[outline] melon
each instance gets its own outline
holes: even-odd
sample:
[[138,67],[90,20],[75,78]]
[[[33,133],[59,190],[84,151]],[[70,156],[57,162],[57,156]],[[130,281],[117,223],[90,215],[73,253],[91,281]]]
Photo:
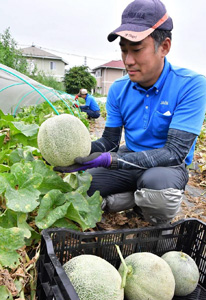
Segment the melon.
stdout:
[[50,165],[55,166],[63,166],[61,167],[69,166],[73,164],[76,157],[80,156],[84,157],[89,155],[91,150],[91,140],[90,135],[88,130],[81,120],[74,116],[69,114],[62,114],[50,118],[43,122],[40,127],[38,132],[37,139],[38,147],[43,157]]
[[171,300],[174,295],[175,286],[175,282],[173,274],[168,264],[160,257],[154,254],[147,252],[142,252],[136,253],[130,255],[125,258],[124,262],[120,264],[119,271],[123,279],[124,278],[125,270],[125,265],[127,269],[126,279],[124,288],[125,290],[125,294],[128,300]]
[[63,267],[78,295],[80,300],[124,300],[124,290],[121,286],[121,277],[119,273],[115,267],[105,260],[95,255],[84,254],[74,257],[64,264]]
[[183,252],[179,251],[169,251],[162,256],[162,260],[163,259],[167,262],[171,269],[173,273],[175,280],[175,295],[178,296],[186,296],[191,293],[196,289],[199,279],[199,271],[197,266],[195,262],[190,256]]

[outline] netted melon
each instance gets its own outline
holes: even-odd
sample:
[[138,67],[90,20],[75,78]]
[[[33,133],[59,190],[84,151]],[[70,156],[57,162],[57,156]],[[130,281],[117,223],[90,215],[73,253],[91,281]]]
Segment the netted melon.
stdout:
[[[141,252],[132,254],[126,257],[124,261],[120,266],[119,271],[123,279],[126,274],[125,290],[125,294],[128,300],[170,300],[174,297],[175,283],[174,277],[171,270],[169,266],[163,259],[156,255],[148,252]],[[127,272],[125,273],[125,267],[127,268]]]
[[91,140],[90,135],[88,130],[81,120],[76,117],[72,115],[66,114],[61,114],[48,119],[42,123],[39,129],[37,140],[39,149],[43,157],[50,165],[55,166],[69,166],[73,164],[76,157],[80,156],[84,157],[89,155],[91,150]]
[[121,277],[116,268],[105,260],[97,256],[93,255],[88,255],[86,254],[77,256],[69,260],[63,267],[65,271],[76,291],[80,299],[81,300],[124,300],[124,291],[121,287]]
[[194,291],[197,286],[199,278],[199,271],[197,266],[194,260],[188,255],[187,254],[180,251],[170,251],[166,253],[165,253],[162,257],[169,265],[173,273],[175,280],[175,295],[178,296],[186,296]]

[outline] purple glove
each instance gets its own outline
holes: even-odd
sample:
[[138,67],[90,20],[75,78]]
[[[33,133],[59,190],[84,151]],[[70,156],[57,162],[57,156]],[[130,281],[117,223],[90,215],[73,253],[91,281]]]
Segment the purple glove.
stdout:
[[106,168],[110,167],[111,163],[111,154],[108,152],[103,153],[99,152],[95,152],[90,155],[86,157],[77,157],[75,160],[75,164],[72,165],[67,167],[54,167],[53,170],[56,171],[63,173],[69,173],[74,172],[81,171],[93,168],[102,167]]

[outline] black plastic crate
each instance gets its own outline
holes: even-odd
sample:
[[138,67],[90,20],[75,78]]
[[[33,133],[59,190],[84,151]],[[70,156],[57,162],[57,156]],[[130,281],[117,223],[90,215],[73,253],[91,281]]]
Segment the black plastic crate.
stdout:
[[191,256],[195,261],[199,269],[200,277],[198,286],[194,292],[186,297],[174,297],[173,300],[206,300],[206,224],[196,219],[184,219],[166,227],[153,227],[137,229],[128,229],[109,231],[87,232],[80,232],[63,228],[55,228],[43,230],[42,233],[40,256],[38,264],[37,300],[80,300],[75,291],[62,266],[66,262],[73,257],[82,254],[91,254],[99,256],[105,259],[117,268],[120,264],[119,256],[116,249],[115,244],[119,246],[124,257],[136,252],[142,252],[147,251],[161,256],[166,252],[171,250],[182,251]]

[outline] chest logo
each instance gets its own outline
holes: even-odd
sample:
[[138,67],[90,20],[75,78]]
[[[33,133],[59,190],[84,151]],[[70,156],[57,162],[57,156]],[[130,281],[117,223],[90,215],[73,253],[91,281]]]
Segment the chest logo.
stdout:
[[161,101],[160,105],[161,104],[162,105],[168,105],[168,101]]

